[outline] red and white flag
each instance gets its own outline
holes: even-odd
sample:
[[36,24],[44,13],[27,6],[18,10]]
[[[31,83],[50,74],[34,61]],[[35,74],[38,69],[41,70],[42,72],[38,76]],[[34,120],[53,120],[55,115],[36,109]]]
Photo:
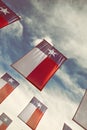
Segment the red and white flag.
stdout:
[[47,109],[48,108],[35,97],[33,97],[31,101],[29,103],[24,109],[18,116],[24,123],[25,121],[25,125],[26,123],[31,129],[35,130],[39,122]]
[[63,130],[73,130],[65,123],[64,123]]
[[4,26],[8,26],[7,25],[12,23],[20,19],[20,17],[15,14],[5,3],[0,0],[0,28],[3,28]]
[[76,123],[82,127],[87,130],[87,89],[81,101],[75,114],[73,118],[73,119]]
[[61,53],[57,50],[50,44],[45,40],[44,40],[39,44],[23,57],[16,62],[11,65],[11,66],[24,76],[24,77],[34,85],[40,90],[42,90],[45,85],[48,81],[53,75],[57,70],[63,63],[67,58]]
[[3,112],[0,116],[0,130],[6,130],[9,125],[11,124],[12,120],[4,113]]
[[20,84],[8,74],[6,72],[0,79],[0,103],[2,103],[5,98]]

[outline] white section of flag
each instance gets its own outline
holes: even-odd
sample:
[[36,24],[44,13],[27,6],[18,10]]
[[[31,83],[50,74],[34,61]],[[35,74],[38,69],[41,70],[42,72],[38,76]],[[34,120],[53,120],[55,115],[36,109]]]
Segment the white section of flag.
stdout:
[[4,124],[3,123],[0,119],[0,125]]
[[8,83],[4,80],[0,78],[0,89],[5,85]]
[[29,105],[20,113],[18,117],[23,121],[26,123],[32,115],[35,110],[36,110],[36,106],[31,103],[29,103]]
[[73,119],[73,120],[79,124],[81,126],[86,129],[87,129],[87,89],[80,104],[77,110]]
[[19,72],[25,77],[27,77],[40,63],[48,56],[39,49],[35,47],[34,49],[33,49],[23,57],[19,60],[13,64],[12,65],[13,69],[14,68]]

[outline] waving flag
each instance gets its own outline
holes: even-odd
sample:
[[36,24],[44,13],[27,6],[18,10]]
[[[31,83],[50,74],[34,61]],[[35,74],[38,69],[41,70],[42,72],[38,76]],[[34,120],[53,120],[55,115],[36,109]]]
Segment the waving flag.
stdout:
[[18,116],[21,120],[27,124],[31,129],[35,130],[38,124],[41,119],[47,108],[44,104],[39,101],[36,97],[33,97],[31,101],[30,102]]
[[20,17],[15,14],[5,3],[0,0],[0,28],[1,28],[8,25],[9,24],[10,24],[20,19]]
[[19,84],[16,80],[12,78],[9,74],[5,73],[0,79],[0,102],[1,104],[3,100],[16,88]]
[[0,130],[6,130],[7,127],[11,124],[12,120],[4,113],[3,112],[0,116]]
[[74,121],[82,127],[87,130],[87,89],[86,91],[79,106],[73,118]]
[[65,123],[64,123],[63,130],[73,130]]
[[23,57],[16,62],[12,64],[13,69],[14,68],[20,73],[29,81],[34,85],[40,90],[42,90],[45,85],[52,76],[63,63],[67,58],[57,50],[45,40],[44,40],[39,44]]

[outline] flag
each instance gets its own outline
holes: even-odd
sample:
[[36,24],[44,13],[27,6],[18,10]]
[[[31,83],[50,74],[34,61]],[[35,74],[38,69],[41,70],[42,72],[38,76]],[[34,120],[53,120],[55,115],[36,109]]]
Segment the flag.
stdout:
[[24,76],[24,77],[34,85],[40,90],[42,90],[43,89],[45,85],[48,81],[53,75],[57,70],[63,63],[67,58],[61,53],[45,40],[42,41],[42,42],[35,47],[33,49],[20,59],[11,65],[11,66]]
[[8,74],[6,72],[0,79],[0,103],[2,103],[5,98],[20,84]]
[[74,121],[79,125],[85,129],[87,129],[87,89],[81,101],[75,114],[73,118]]
[[31,129],[35,130],[38,124],[45,112],[47,108],[44,104],[39,101],[36,97],[33,97],[31,101],[29,103],[24,109],[18,116],[24,123],[28,125]]
[[1,28],[8,25],[9,24],[10,24],[20,19],[20,17],[15,14],[5,3],[0,0],[0,28]]
[[12,120],[4,113],[3,112],[0,116],[0,130],[6,130],[7,127],[11,124]]
[[73,130],[65,123],[64,123],[63,130]]

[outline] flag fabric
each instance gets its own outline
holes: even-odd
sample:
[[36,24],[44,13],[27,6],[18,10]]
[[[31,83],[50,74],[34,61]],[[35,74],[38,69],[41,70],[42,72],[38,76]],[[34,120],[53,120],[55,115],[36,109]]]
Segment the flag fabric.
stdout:
[[20,17],[15,14],[5,3],[0,0],[0,28],[3,28],[4,26],[8,26],[7,25],[12,23],[20,19]]
[[48,108],[35,97],[33,97],[31,101],[29,103],[24,109],[18,116],[20,119],[32,129],[35,130],[42,117],[47,109]]
[[11,124],[12,120],[4,113],[3,112],[0,116],[0,130],[6,130],[9,125]]
[[81,101],[75,114],[73,118],[73,119],[76,123],[82,127],[87,130],[87,89]]
[[65,123],[64,123],[63,130],[73,130]]
[[57,70],[63,63],[67,58],[61,53],[45,40],[42,41],[42,42],[35,47],[33,49],[20,59],[11,65],[11,66],[24,76],[24,77],[34,85],[40,90],[42,90],[43,89],[45,85],[48,81],[53,75]]
[[5,98],[20,84],[8,74],[6,72],[0,79],[0,103],[2,103]]

